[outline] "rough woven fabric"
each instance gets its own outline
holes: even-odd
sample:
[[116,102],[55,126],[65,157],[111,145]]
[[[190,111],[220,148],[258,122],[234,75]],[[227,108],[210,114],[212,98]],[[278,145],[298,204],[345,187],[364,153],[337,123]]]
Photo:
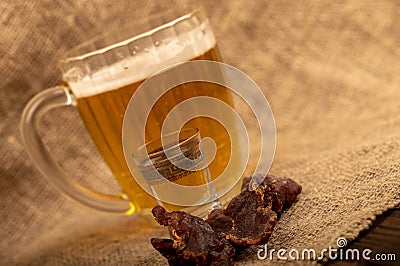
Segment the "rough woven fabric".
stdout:
[[[370,226],[376,215],[400,204],[400,22],[400,7],[398,1],[207,1],[203,3],[213,25],[225,62],[237,67],[253,78],[262,89],[269,101],[275,117],[277,128],[277,149],[271,173],[292,178],[304,186],[298,202],[283,214],[268,244],[269,249],[313,248],[318,251],[329,246],[336,247],[337,238],[344,237],[351,241],[363,230]],[[60,73],[56,67],[58,53],[94,36],[107,27],[122,25],[126,20],[133,20],[174,6],[178,1],[104,1],[98,0],[64,1],[32,0],[2,1],[0,16],[0,75],[2,79],[0,93],[0,128],[1,148],[0,179],[0,264],[25,263],[43,265],[72,264],[98,265],[125,264],[163,265],[167,262],[150,246],[149,237],[167,236],[165,229],[148,228],[144,219],[136,215],[127,217],[97,212],[64,198],[35,168],[25,152],[18,130],[20,115],[24,106],[31,97],[42,89],[56,85],[60,80]],[[73,108],[64,108],[47,114],[41,125],[44,140],[62,165],[83,184],[100,191],[114,193],[118,191],[118,186],[101,160],[79,120],[77,113]],[[247,251],[239,257],[239,264],[266,262],[257,260],[256,247]]]

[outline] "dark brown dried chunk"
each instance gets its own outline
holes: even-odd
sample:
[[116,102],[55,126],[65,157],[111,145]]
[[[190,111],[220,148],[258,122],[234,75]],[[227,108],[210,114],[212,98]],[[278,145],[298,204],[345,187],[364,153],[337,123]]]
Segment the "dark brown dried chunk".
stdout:
[[235,253],[248,245],[253,244],[263,244],[267,242],[283,210],[291,205],[303,188],[291,179],[272,176],[254,175],[256,179],[263,180],[259,187],[252,191],[248,190],[251,177],[244,178],[241,193],[230,201],[226,209],[213,210],[207,217],[206,222],[202,219],[180,211],[168,212],[161,206],[154,207],[152,213],[159,224],[169,226],[174,239],[151,239],[152,244],[163,256],[167,258],[170,265],[228,265],[232,264]]
[[263,244],[267,242],[284,208],[288,207],[296,198],[301,191],[301,186],[289,178],[285,178],[270,176],[256,175],[255,178],[259,180],[263,178],[264,180],[256,190],[250,191],[248,190],[251,177],[244,178],[242,186],[242,191],[237,197],[233,198],[225,210],[214,210],[208,216],[206,221],[210,224],[215,231],[222,235],[237,247],[243,247],[252,244]]
[[267,242],[278,219],[277,214],[268,207],[264,207],[264,195],[262,190],[258,190],[254,191],[244,191],[234,198],[232,200],[227,207],[226,210],[215,210],[211,212],[206,221],[208,222],[215,231],[223,235],[233,244],[238,247],[243,247],[252,244],[262,244]]
[[152,246],[164,256],[168,261],[170,265],[179,265],[180,258],[176,252],[175,248],[173,246],[174,241],[171,239],[164,239],[152,238],[151,241]]
[[209,224],[200,218],[181,211],[167,212],[162,206],[155,206],[152,211],[155,218],[161,225],[169,226],[174,239],[151,239],[151,243],[163,256],[167,258],[170,265],[231,265],[235,251],[233,246],[224,238],[220,235],[215,233]]
[[[283,209],[288,208],[295,200],[297,196],[301,193],[302,187],[296,182],[289,178],[282,177],[278,177],[271,175],[266,175],[256,174],[255,177],[257,180],[263,178],[263,182],[260,184],[260,188],[264,190],[264,206],[270,205],[275,212],[280,216]],[[249,184],[252,178],[253,177],[244,177],[242,185],[242,191],[248,190]]]
[[214,209],[208,214],[206,222],[210,224],[213,229],[216,233],[221,233],[223,234],[230,231],[233,227],[234,223],[233,219],[225,215],[224,214],[225,209]]

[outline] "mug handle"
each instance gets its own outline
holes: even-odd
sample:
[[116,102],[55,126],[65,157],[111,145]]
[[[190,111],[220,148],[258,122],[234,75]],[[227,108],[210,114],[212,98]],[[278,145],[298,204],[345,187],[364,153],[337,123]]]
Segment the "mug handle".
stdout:
[[47,111],[57,107],[66,106],[75,104],[75,98],[70,92],[68,87],[64,86],[57,86],[52,88],[44,90],[33,97],[26,106],[22,114],[20,128],[22,138],[28,153],[42,174],[46,176],[67,195],[72,198],[83,204],[99,210],[113,212],[129,214],[135,212],[135,207],[123,194],[117,195],[109,195],[100,193],[87,188],[83,186],[69,176],[53,158],[43,143],[38,133],[38,122]]

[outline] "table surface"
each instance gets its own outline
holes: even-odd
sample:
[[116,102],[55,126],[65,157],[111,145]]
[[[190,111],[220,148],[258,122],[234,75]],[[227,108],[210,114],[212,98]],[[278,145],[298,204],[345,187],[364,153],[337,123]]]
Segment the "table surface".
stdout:
[[400,207],[388,211],[377,217],[371,228],[360,233],[359,237],[347,245],[344,249],[358,249],[361,255],[362,250],[367,249],[372,250],[371,259],[376,254],[394,254],[395,254],[396,261],[381,261],[375,260],[365,261],[344,261],[338,260],[329,262],[328,265],[351,265],[355,264],[360,265],[400,265]]

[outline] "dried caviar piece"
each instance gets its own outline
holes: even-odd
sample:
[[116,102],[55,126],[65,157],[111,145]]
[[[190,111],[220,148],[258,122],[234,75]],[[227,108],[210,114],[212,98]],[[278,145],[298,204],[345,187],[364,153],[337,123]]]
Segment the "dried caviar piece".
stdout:
[[155,206],[152,211],[153,215],[158,223],[165,226],[169,226],[171,230],[171,234],[174,239],[151,239],[151,243],[163,256],[167,258],[170,265],[214,265],[218,264],[230,265],[233,261],[233,257],[235,254],[235,249],[225,238],[215,233],[210,225],[200,218],[181,211],[167,212],[162,206]]
[[267,242],[278,219],[277,214],[268,207],[264,207],[264,191],[260,189],[252,191],[244,191],[234,198],[231,201],[225,210],[215,210],[209,214],[206,220],[214,230],[222,235],[237,247],[243,247],[252,244],[262,244]]
[[[301,193],[302,187],[296,182],[289,178],[281,177],[277,177],[272,175],[268,175],[264,176],[260,174],[256,174],[255,178],[258,179],[263,178],[263,182],[259,186],[264,192],[264,206],[271,205],[272,210],[274,210],[279,216],[284,209],[289,207],[295,200],[297,196]],[[244,177],[242,185],[242,191],[248,190],[249,183],[253,177]]]
[[233,219],[223,214],[224,213],[224,209],[214,209],[209,213],[207,217],[206,222],[210,224],[213,229],[216,233],[221,233],[223,234],[233,229],[234,223]]
[[165,257],[171,265],[175,265],[179,264],[180,259],[174,247],[173,246],[174,241],[171,239],[165,239],[151,238],[151,243],[154,248],[161,253],[161,255]]
[[234,222],[233,230],[227,235],[228,239],[236,245],[241,246],[253,244],[263,244],[267,242],[278,220],[277,214],[268,207],[264,207],[264,195],[262,190],[256,190],[252,191],[246,191],[241,193],[230,202],[225,211],[224,214],[232,218]]
[[287,208],[296,198],[301,191],[301,186],[291,179],[272,176],[271,175],[265,176],[259,174],[253,177],[259,180],[262,178],[263,180],[259,187],[252,191],[248,189],[252,177],[243,178],[242,191],[237,197],[233,198],[225,210],[214,210],[208,216],[206,221],[210,224],[215,231],[224,236],[236,247],[244,247],[251,244],[263,244],[267,242],[284,208]]
[[296,200],[297,196],[301,193],[302,189],[301,185],[300,185],[291,179],[289,178],[271,176],[267,176],[266,180],[271,182],[275,188],[275,191],[279,199],[280,198],[281,199],[283,206],[284,209],[290,207],[291,204]]
[[226,209],[219,209],[211,211],[207,217],[206,221],[181,211],[168,212],[161,206],[153,207],[153,214],[158,223],[165,226],[169,226],[174,239],[151,239],[152,244],[163,256],[167,258],[170,265],[231,265],[235,254],[248,245],[255,244],[263,244],[267,242],[283,210],[291,205],[303,188],[292,179],[272,176],[257,175],[253,178],[264,179],[259,187],[251,191],[247,190],[252,177],[244,178],[241,193],[230,201]]

